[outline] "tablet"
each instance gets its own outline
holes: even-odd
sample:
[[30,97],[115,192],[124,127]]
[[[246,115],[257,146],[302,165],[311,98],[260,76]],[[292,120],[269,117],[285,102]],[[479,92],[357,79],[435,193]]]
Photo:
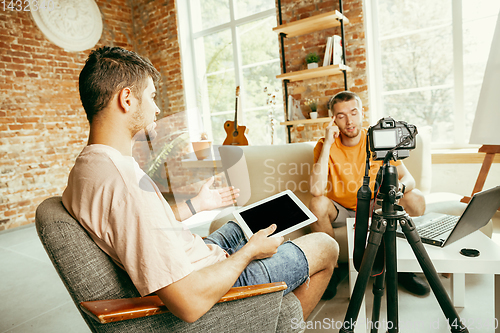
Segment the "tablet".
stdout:
[[297,197],[292,191],[286,190],[262,200],[241,208],[233,213],[238,223],[247,237],[249,238],[255,233],[262,229],[269,227],[273,223],[277,225],[277,230],[271,235],[276,236],[282,236],[292,232],[305,226],[317,221],[316,217]]

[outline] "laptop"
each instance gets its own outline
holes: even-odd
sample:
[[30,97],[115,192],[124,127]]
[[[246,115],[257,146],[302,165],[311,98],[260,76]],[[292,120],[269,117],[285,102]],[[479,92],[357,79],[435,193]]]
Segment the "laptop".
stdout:
[[316,217],[300,200],[291,190],[286,190],[239,209],[232,213],[248,239],[255,233],[262,229],[269,227],[272,224],[276,224],[277,228],[275,232],[272,236],[283,236],[318,220]]
[[[422,242],[433,245],[443,247],[468,235],[486,225],[500,206],[500,185],[496,187],[476,193],[471,199],[465,210],[461,216],[457,216],[435,213],[430,213],[420,217],[412,218]],[[399,225],[395,235],[404,239],[405,237]]]

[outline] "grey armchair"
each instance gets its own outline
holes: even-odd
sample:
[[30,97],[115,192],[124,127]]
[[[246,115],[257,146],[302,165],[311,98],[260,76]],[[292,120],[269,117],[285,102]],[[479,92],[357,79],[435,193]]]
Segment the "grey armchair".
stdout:
[[119,268],[93,241],[77,221],[71,217],[62,204],[60,197],[52,197],[41,203],[36,212],[36,228],[41,241],[59,275],[89,328],[94,332],[289,332],[301,331],[300,327],[295,330],[291,329],[300,325],[292,325],[297,319],[302,321],[302,311],[299,300],[291,293],[283,297],[281,291],[217,304],[196,322],[190,324],[183,321],[168,312],[149,316],[103,324],[83,310],[81,302],[100,300],[136,298],[140,296],[126,272]]

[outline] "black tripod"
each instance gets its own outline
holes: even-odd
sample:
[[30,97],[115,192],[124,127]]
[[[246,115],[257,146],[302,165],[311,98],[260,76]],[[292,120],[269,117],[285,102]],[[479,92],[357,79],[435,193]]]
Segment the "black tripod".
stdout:
[[396,204],[396,200],[402,197],[402,193],[398,189],[398,175],[396,167],[390,165],[386,160],[380,170],[382,178],[377,197],[381,203],[382,208],[374,212],[367,242],[363,255],[358,275],[342,327],[339,332],[347,333],[354,332],[355,325],[366,289],[379,248],[383,239],[385,247],[385,271],[376,277],[373,288],[374,298],[371,333],[376,333],[378,326],[373,324],[379,322],[380,305],[385,281],[387,285],[387,328],[390,333],[399,332],[398,309],[397,259],[396,254],[396,230],[399,223],[433,291],[444,314],[448,320],[452,332],[468,332],[467,328],[463,325],[446,291],[440,281],[437,273],[423,245],[411,219],[401,206]]

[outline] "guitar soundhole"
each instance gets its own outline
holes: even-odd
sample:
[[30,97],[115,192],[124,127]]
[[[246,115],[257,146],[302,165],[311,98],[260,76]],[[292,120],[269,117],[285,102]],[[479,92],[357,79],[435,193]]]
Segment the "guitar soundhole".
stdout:
[[234,131],[233,133],[233,137],[237,137],[239,135],[238,131]]

